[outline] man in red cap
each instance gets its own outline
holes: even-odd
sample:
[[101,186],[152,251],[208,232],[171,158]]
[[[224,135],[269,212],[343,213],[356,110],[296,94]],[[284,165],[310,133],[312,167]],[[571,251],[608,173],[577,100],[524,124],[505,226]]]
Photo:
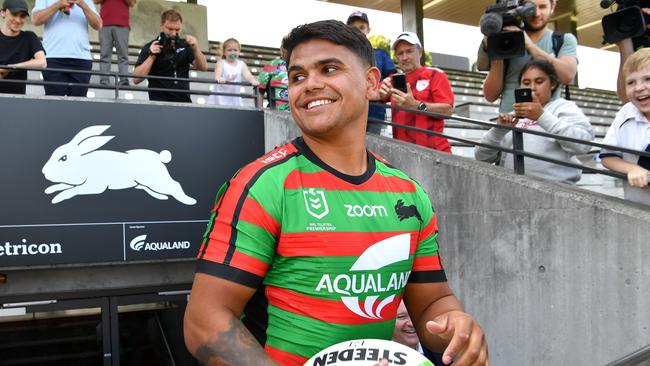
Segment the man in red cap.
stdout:
[[[385,98],[391,97],[391,103],[393,107],[399,107],[428,112],[449,115],[453,114],[454,95],[446,74],[440,69],[421,65],[420,60],[424,51],[417,35],[412,32],[402,32],[392,45],[400,69],[406,74],[407,91],[405,92],[393,88],[391,77],[384,79],[379,93]],[[393,123],[409,126],[436,132],[443,133],[445,122],[441,119],[393,108],[392,113]],[[445,152],[451,153],[451,148],[446,138],[431,135],[424,133],[397,127],[392,130],[394,138]]]

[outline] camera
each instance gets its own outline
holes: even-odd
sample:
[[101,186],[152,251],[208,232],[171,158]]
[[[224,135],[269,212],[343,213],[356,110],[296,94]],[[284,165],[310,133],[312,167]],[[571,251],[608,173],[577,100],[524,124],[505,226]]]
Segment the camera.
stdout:
[[185,48],[189,47],[185,39],[181,38],[177,35],[168,35],[163,32],[162,31],[156,39],[156,40],[161,47],[161,54],[162,58],[166,60],[175,58],[178,49]]
[[646,32],[646,25],[650,22],[650,18],[640,10],[644,7],[650,7],[650,0],[602,0],[600,3],[601,8],[605,9],[611,7],[614,3],[618,4],[617,11],[602,18],[603,36],[604,43],[615,43],[627,38],[635,38],[643,36]]
[[536,10],[536,5],[530,1],[520,0],[497,0],[496,4],[488,6],[480,20],[480,28],[482,33],[487,36],[487,52],[491,59],[506,59],[523,56],[525,51],[525,42],[523,33],[519,31],[504,31],[503,28],[509,26],[516,26],[523,30],[525,26],[523,19],[534,15]]

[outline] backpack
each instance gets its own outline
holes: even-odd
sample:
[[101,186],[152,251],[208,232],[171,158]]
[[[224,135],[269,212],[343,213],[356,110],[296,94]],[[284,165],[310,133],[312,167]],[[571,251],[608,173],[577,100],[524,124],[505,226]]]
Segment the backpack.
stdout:
[[[552,46],[555,57],[558,57],[559,53],[564,41],[564,33],[558,32],[554,30],[552,36]],[[569,85],[565,85],[565,98],[566,100],[570,100],[570,94]]]
[[[555,57],[558,57],[559,53],[564,41],[564,33],[559,32],[554,30],[552,34],[552,47]],[[569,85],[565,85],[565,99],[570,100],[570,96]],[[508,63],[506,58],[504,68],[504,76],[505,78]]]

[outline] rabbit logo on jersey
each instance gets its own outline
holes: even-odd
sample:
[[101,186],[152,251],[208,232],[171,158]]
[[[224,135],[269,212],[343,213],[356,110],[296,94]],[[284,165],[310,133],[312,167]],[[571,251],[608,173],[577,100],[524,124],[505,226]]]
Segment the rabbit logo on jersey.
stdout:
[[98,149],[110,141],[115,136],[100,136],[110,125],[96,125],[84,129],[79,132],[67,143],[56,148],[42,169],[45,178],[54,183],[45,189],[45,194],[60,192],[54,196],[51,202],[55,204],[78,195],[102,194],[106,189],[117,190],[131,188],[140,189],[159,200],[166,200],[171,196],[185,205],[194,205],[197,200],[186,195],[180,183],[173,179],[170,175],[165,164],[171,161],[172,155],[168,150],[164,150],[159,153],[151,150],[138,149],[121,152]]
[[363,302],[363,309],[360,305],[359,295],[370,293],[383,293],[399,291],[405,287],[411,271],[391,272],[379,272],[382,268],[409,258],[410,240],[410,234],[400,234],[378,242],[367,248],[351,267],[349,274],[340,274],[336,275],[324,274],[316,287],[317,292],[326,291],[343,295],[341,299],[345,306],[355,314],[368,319],[383,319],[381,313],[385,306],[391,303],[396,298],[394,294],[382,299],[380,295],[367,296]]

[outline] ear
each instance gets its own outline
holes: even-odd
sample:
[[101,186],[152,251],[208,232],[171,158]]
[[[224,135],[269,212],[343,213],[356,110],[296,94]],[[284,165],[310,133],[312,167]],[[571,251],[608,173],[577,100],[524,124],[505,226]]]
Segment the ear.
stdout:
[[369,100],[375,99],[376,92],[381,79],[381,73],[378,68],[373,66],[367,69],[366,73],[367,91],[366,95]]
[[91,126],[84,129],[77,133],[78,134],[69,142],[74,145],[79,145],[83,141],[89,137],[101,135],[104,131],[111,127],[109,125],[98,125],[94,126]]
[[76,150],[79,154],[79,155],[83,155],[98,149],[99,148],[104,145],[111,140],[115,136],[95,136],[86,139],[79,144]]

